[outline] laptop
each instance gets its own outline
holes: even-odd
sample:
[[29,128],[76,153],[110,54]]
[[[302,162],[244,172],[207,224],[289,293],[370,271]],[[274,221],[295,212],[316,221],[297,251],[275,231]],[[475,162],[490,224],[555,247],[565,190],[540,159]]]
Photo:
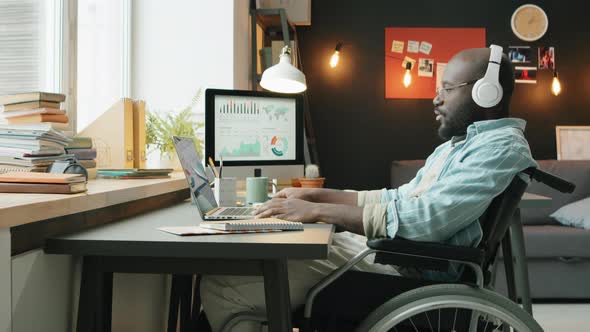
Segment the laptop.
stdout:
[[219,207],[215,199],[213,191],[210,186],[210,182],[202,163],[202,159],[199,156],[192,138],[173,136],[173,142],[191,192],[191,199],[196,206],[201,216],[203,221],[236,220],[255,219],[255,208],[249,207],[241,207],[235,206]]

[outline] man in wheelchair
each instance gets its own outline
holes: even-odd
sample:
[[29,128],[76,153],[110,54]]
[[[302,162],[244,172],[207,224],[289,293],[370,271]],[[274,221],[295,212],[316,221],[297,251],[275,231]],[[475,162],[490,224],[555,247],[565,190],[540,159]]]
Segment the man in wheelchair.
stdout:
[[[440,124],[438,134],[444,141],[427,159],[425,165],[410,182],[397,188],[355,192],[326,189],[303,189],[291,188],[280,191],[272,200],[258,208],[258,217],[274,217],[305,222],[322,222],[334,224],[343,232],[335,234],[328,261],[292,261],[288,264],[292,307],[300,307],[305,301],[305,295],[313,285],[366,248],[366,239],[383,238],[397,238],[475,248],[482,241],[483,231],[479,220],[495,197],[502,193],[520,172],[536,165],[524,136],[525,120],[509,118],[509,105],[514,86],[514,76],[511,64],[500,46],[493,45],[489,48],[468,49],[458,53],[449,61],[434,99],[434,117]],[[218,332],[230,316],[240,312],[265,313],[263,281],[261,277],[205,276],[200,287],[204,310],[213,330]],[[436,272],[429,269],[397,269],[392,265],[374,264],[368,257],[358,261],[355,270],[390,275],[414,276],[424,280],[454,281],[459,277],[463,270],[458,264],[448,264],[448,270]],[[260,323],[245,321],[236,326],[235,331],[257,331]],[[367,286],[360,281],[356,286],[352,283],[351,288]],[[351,304],[358,300],[344,296]]]

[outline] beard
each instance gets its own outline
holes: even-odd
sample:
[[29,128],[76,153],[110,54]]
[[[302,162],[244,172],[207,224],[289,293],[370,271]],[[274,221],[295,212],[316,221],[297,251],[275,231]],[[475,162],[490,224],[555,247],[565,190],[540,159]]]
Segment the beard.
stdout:
[[460,136],[465,135],[467,128],[473,121],[473,116],[472,111],[468,108],[463,108],[462,110],[458,110],[451,114],[448,113],[444,114],[441,120],[441,124],[438,130],[438,135],[445,141],[450,139],[455,136]]

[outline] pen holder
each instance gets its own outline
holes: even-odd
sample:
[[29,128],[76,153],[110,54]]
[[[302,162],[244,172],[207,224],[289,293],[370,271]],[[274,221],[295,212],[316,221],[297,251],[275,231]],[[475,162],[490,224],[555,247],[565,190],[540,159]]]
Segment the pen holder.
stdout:
[[235,206],[237,201],[236,186],[236,178],[232,177],[233,178],[215,178],[214,183],[214,195],[219,207],[220,206]]

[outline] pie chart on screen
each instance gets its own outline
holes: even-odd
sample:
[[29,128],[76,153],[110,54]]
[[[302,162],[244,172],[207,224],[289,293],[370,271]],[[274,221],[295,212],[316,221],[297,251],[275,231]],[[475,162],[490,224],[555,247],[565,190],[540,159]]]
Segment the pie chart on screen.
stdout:
[[287,153],[288,149],[288,142],[286,138],[282,137],[274,136],[271,140],[271,145],[270,143],[272,153],[276,156],[280,157]]

